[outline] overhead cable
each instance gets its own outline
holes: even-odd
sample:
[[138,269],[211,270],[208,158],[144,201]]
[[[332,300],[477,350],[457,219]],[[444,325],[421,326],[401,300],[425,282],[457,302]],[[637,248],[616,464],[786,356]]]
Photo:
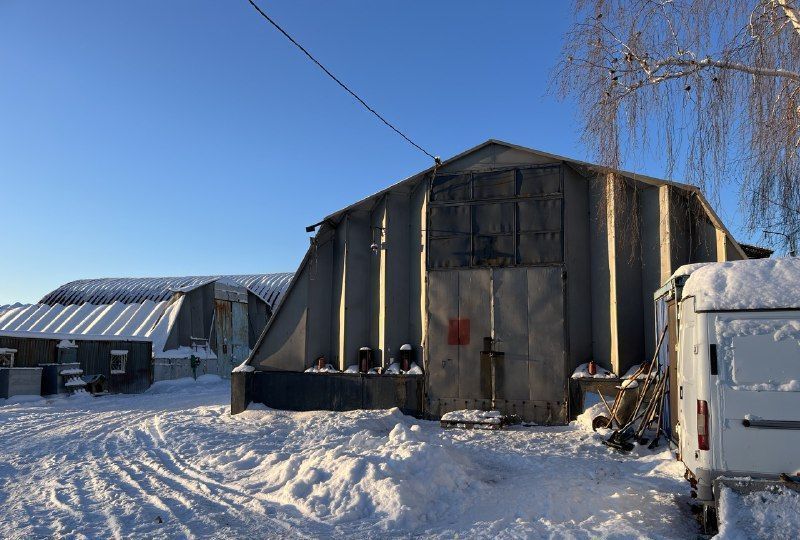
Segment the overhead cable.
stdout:
[[273,19],[258,6],[254,0],[248,0],[249,4],[266,20],[280,32],[312,61],[340,86],[356,99],[359,103],[380,120],[409,143],[429,157],[437,164],[441,162],[440,158],[432,154],[416,143],[388,121],[375,110],[371,107],[360,97],[339,79],[334,75],[307,50],[290,35]]

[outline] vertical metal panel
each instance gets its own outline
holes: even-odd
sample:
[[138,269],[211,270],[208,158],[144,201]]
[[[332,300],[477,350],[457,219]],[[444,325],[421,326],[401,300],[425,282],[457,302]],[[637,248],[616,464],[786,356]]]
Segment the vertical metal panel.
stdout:
[[345,288],[345,273],[346,245],[348,220],[346,215],[336,226],[332,244],[332,284],[331,294],[332,298],[330,315],[331,341],[330,347],[332,358],[332,363],[340,369],[346,368],[343,350],[344,344],[343,326],[344,322],[345,300],[344,296]]
[[232,305],[232,327],[230,355],[230,365],[224,368],[225,376],[229,376],[230,372],[230,368],[242,362],[247,357],[249,349],[248,344],[248,305],[240,302],[234,302]]
[[470,319],[470,339],[469,344],[460,344],[458,357],[459,367],[459,397],[467,399],[476,399],[482,397],[481,386],[480,353],[483,347],[483,337],[491,337],[491,270],[459,270],[458,297],[458,316],[460,320]]
[[498,399],[513,400],[529,400],[528,366],[529,358],[527,287],[527,269],[494,269],[493,274],[493,284],[494,334],[497,341],[497,349],[504,353],[502,375],[497,382],[496,394]]
[[459,397],[458,387],[459,349],[458,345],[449,345],[447,338],[450,319],[459,319],[459,309],[458,301],[459,293],[459,271],[439,271],[428,273],[428,340],[427,347],[428,351],[427,368],[429,391],[430,399],[451,398]]
[[372,241],[369,214],[365,211],[354,211],[348,215],[345,274],[344,347],[344,366],[356,363],[358,351],[361,347],[368,346],[375,347],[370,342],[369,324],[370,310],[370,281],[372,253],[371,246]]
[[528,291],[528,325],[530,361],[528,374],[531,400],[542,401],[564,401],[566,387],[566,358],[564,298],[562,271],[561,267],[543,267],[527,269]]
[[[386,263],[385,275],[386,279],[384,295],[384,337],[386,346],[396,358],[401,345],[414,342],[411,339],[410,325],[411,309],[418,309],[418,297],[410,297],[410,285],[409,270],[414,270],[414,258],[409,256],[408,250],[409,242],[409,222],[411,210],[408,193],[390,193],[387,198]],[[415,267],[419,274],[419,265]]]
[[231,302],[226,300],[214,300],[215,306],[215,317],[214,322],[215,336],[215,342],[213,345],[217,358],[222,365],[229,364],[232,351],[233,324],[232,307]]
[[569,368],[573,369],[592,357],[592,310],[590,305],[592,297],[592,282],[590,268],[591,261],[590,230],[595,224],[590,221],[589,196],[589,180],[577,174],[571,167],[561,167],[564,178],[564,245],[565,253],[567,300],[566,312],[568,322],[569,360]]
[[327,225],[323,225],[321,230],[316,239],[316,243],[311,246],[308,257],[308,304],[305,366],[311,365],[316,358],[323,355],[331,364],[338,365],[334,359],[336,350],[331,348],[331,336],[334,328],[338,328],[338,319],[331,319],[334,302],[338,302],[338,297],[334,297],[332,281],[333,277],[334,231]]

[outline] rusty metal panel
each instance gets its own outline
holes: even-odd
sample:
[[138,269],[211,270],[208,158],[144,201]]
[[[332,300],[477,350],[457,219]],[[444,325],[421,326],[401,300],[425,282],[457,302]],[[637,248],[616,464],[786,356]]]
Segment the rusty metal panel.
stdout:
[[542,267],[527,269],[528,293],[528,325],[530,362],[528,371],[531,401],[563,402],[566,390],[566,350],[564,293],[561,267]]
[[[237,365],[246,359],[249,354],[248,338],[249,326],[248,305],[245,303],[236,302],[231,304],[232,310],[231,314],[232,329],[230,355],[230,367]],[[231,370],[226,368],[225,376],[229,376]]]
[[504,353],[502,369],[497,369],[496,398],[506,400],[529,400],[528,361],[529,363],[527,269],[493,269],[493,303],[496,349]]
[[214,349],[218,358],[223,365],[230,363],[232,334],[232,309],[230,301],[222,300],[215,300],[215,338]]
[[481,391],[480,353],[483,347],[483,337],[491,337],[491,270],[459,270],[458,291],[458,314],[460,320],[469,319],[469,344],[460,344],[458,358],[459,366],[458,373],[459,397],[469,399],[476,399],[485,397]]
[[427,347],[428,351],[426,371],[428,376],[429,393],[431,397],[440,398],[454,398],[458,396],[458,368],[459,352],[458,339],[451,345],[448,340],[450,321],[459,319],[458,293],[459,271],[438,271],[428,273],[428,320]]

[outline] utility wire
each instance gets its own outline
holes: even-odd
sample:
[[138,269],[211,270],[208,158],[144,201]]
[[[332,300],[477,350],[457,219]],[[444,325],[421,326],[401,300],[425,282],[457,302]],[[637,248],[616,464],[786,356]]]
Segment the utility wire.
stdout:
[[363,106],[385,124],[409,143],[429,157],[432,158],[437,165],[442,162],[440,158],[430,153],[412,140],[388,121],[371,107],[359,96],[334,75],[279,25],[256,4],[254,0],[248,0],[249,4],[265,19],[286,37],[292,43],[298,48],[312,61],[340,86],[356,99]]

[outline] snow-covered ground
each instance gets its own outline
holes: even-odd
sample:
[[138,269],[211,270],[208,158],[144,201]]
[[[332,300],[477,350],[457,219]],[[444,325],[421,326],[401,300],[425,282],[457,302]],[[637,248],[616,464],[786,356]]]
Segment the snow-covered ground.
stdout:
[[545,537],[617,537],[692,538],[698,531],[688,508],[688,492],[681,467],[664,451],[654,454],[644,450],[627,457],[599,444],[599,437],[580,423],[565,427],[520,427],[500,432],[441,430],[437,423],[417,420],[395,411],[320,412],[296,413],[255,407],[239,416],[229,416],[229,383],[207,376],[199,382],[175,381],[159,383],[147,394],[0,403],[0,538],[197,537],[432,537],[534,538]]

